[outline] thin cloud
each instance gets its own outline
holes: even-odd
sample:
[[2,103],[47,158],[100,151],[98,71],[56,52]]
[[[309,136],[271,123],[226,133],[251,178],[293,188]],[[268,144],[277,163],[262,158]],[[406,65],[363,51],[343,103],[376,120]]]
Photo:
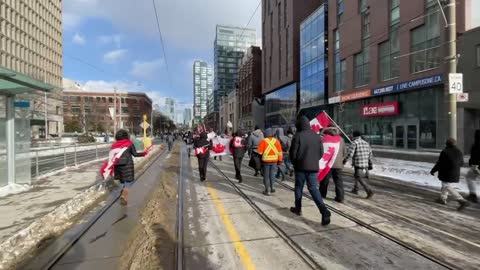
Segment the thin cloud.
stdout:
[[115,64],[117,63],[124,58],[127,54],[128,50],[124,49],[119,49],[111,51],[110,51],[104,54],[103,59],[105,63],[110,64]]
[[159,69],[163,66],[163,60],[159,58],[160,59],[155,59],[151,61],[135,61],[130,72],[131,75],[137,78],[146,79],[150,79],[154,77],[159,73]]
[[73,38],[72,41],[74,44],[78,45],[82,45],[82,46],[86,44],[86,40],[85,36],[82,35],[78,33],[76,33]]
[[122,44],[124,38],[123,37],[121,34],[114,34],[112,35],[102,35],[97,38],[97,40],[98,44],[103,45],[109,45],[113,44],[116,46],[114,47],[120,48]]

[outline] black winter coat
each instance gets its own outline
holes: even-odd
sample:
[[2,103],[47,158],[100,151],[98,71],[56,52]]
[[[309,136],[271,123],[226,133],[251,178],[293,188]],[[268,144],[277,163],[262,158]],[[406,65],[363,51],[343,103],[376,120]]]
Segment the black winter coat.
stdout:
[[114,168],[114,171],[115,179],[120,180],[121,183],[127,182],[131,182],[135,180],[134,169],[134,164],[133,157],[142,157],[146,154],[142,153],[138,153],[135,148],[134,144],[132,144],[122,155],[118,161]]
[[463,154],[457,147],[453,146],[447,146],[441,153],[438,161],[434,167],[431,171],[432,174],[438,172],[438,177],[440,181],[450,183],[458,183],[460,178],[460,170],[464,163],[463,158]]
[[[213,149],[212,148],[211,142],[210,142],[205,138],[201,137],[194,141],[194,149],[198,148],[199,147],[203,147],[208,149],[209,150]],[[206,153],[201,155],[197,155],[197,158],[201,159],[205,158],[209,158],[209,151],[206,151]]]
[[476,165],[480,165],[480,130],[477,130],[475,133],[475,141],[472,147],[471,148],[470,155],[469,166]]
[[320,136],[311,130],[309,120],[304,116],[297,120],[296,126],[298,131],[293,137],[290,149],[289,155],[292,162],[296,171],[307,172],[318,172],[319,168],[319,161],[323,155],[323,145]]
[[[247,150],[246,146],[247,144],[246,140],[245,139],[241,137],[233,137],[230,143],[230,147],[233,151],[233,157],[236,158],[243,158]],[[234,140],[238,138],[241,140],[241,145],[244,147],[234,147]]]

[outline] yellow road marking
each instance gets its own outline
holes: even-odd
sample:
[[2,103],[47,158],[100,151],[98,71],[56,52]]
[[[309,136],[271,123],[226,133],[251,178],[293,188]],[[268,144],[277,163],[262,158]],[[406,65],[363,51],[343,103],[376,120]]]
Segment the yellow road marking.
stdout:
[[217,192],[214,188],[212,188],[210,183],[207,183],[207,189],[211,197],[220,216],[229,235],[229,236],[233,243],[236,251],[240,258],[246,270],[252,270],[256,269],[246,248],[241,241],[239,235],[234,226],[221,202],[218,197]]

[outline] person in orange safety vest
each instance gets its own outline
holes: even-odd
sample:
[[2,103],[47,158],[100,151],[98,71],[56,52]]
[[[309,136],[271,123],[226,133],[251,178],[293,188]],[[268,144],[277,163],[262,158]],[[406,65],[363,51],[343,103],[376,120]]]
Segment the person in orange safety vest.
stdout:
[[270,128],[265,131],[265,137],[260,143],[257,150],[260,155],[262,155],[262,161],[264,172],[264,181],[265,191],[262,193],[268,197],[270,194],[275,192],[274,186],[275,180],[275,175],[277,167],[282,163],[283,159],[282,150],[280,142],[274,137],[273,130]]

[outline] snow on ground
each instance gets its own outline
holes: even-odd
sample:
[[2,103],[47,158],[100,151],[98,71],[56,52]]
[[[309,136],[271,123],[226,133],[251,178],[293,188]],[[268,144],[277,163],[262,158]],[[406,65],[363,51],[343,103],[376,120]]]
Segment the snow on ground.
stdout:
[[16,194],[23,192],[25,192],[32,188],[32,186],[28,185],[12,184],[8,184],[8,185],[0,187],[0,198],[4,197],[9,195]]
[[[433,176],[429,174],[434,165],[433,163],[418,162],[384,158],[374,158],[374,168],[371,174],[390,178],[423,186],[437,188],[441,188],[441,182],[438,180],[437,175]],[[466,183],[465,176],[469,169],[467,168],[462,168],[461,173],[461,178],[460,183],[456,184],[457,189],[464,192],[468,192],[468,188]]]

